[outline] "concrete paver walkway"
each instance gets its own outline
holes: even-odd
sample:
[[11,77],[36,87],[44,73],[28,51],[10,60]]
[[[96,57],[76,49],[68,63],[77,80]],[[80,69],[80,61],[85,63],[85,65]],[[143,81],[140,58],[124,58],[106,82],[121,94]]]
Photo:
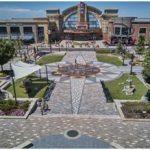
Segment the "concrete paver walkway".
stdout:
[[125,148],[150,148],[150,122],[134,122],[130,121],[124,122],[122,120],[118,119],[105,119],[91,118],[93,117],[87,118],[83,118],[72,116],[74,117],[52,117],[48,116],[34,117],[33,116],[26,120],[18,119],[1,119],[0,122],[0,148],[12,148],[28,140],[33,141],[49,135],[57,135],[59,134],[64,135],[64,133],[68,130],[73,129],[78,130],[80,131],[82,135],[86,135],[95,137],[98,139],[102,139],[107,142],[110,143],[114,142]]
[[[106,99],[102,86],[100,82],[98,83],[92,82],[94,83],[87,84],[84,82],[84,78],[75,78],[71,77],[70,80],[72,82],[66,83],[57,83],[48,103],[50,111],[49,110],[48,114],[71,114],[100,115],[119,115],[113,103],[106,103]],[[83,52],[77,51],[73,51],[75,52],[68,52],[65,56],[63,60],[63,61],[67,61],[73,63],[75,62],[75,59],[83,64],[84,63],[88,61],[97,61],[95,52],[89,52],[81,51]]]

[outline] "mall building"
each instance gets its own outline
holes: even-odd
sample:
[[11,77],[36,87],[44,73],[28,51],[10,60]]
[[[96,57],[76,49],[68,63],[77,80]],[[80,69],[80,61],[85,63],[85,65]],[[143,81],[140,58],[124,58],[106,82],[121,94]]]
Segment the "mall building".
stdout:
[[61,13],[59,9],[50,9],[46,10],[46,16],[41,18],[13,18],[9,20],[0,20],[0,38],[7,39],[21,39],[25,41],[36,42],[43,42],[48,43],[51,41],[56,41],[65,39],[68,40],[84,40],[82,41],[91,40],[110,40],[115,43],[119,39],[129,42],[133,39],[137,40],[141,33],[146,39],[150,38],[150,18],[124,17],[120,17],[118,14],[119,9],[111,9],[113,8],[105,9],[102,13],[102,11],[94,7],[81,2],[77,5],[68,8]]

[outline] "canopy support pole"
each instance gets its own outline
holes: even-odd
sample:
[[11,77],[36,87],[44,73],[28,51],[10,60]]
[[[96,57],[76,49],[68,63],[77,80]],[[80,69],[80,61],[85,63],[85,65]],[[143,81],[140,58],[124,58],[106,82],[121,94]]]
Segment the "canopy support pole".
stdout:
[[13,79],[14,75],[11,64],[10,62],[10,67],[12,74],[11,75],[13,88],[14,92],[15,102],[17,103],[16,88],[15,87],[14,77]]

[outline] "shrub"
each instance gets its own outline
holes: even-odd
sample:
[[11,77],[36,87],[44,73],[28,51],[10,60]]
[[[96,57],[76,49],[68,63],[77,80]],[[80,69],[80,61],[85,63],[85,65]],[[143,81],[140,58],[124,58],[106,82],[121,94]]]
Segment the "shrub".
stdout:
[[8,112],[9,111],[17,108],[17,105],[10,105],[7,103],[3,103],[5,104],[0,104],[0,110],[6,112]]
[[29,101],[26,101],[16,104],[14,100],[1,100],[0,103],[0,110],[4,112],[7,112],[12,111],[19,108],[20,109],[22,109],[25,113],[27,111],[30,103]]
[[96,50],[97,55],[98,54],[101,54],[110,53],[110,50],[108,49],[98,49],[100,50]]
[[19,105],[19,108],[25,111],[25,113],[28,109],[30,102],[28,101],[26,101],[22,103]]
[[150,105],[149,103],[145,102],[125,102],[124,104],[127,106],[140,106],[145,105],[143,106],[147,105]]
[[145,106],[144,108],[144,112],[145,111],[148,113],[150,113],[150,106]]
[[134,111],[133,109],[134,113],[142,113],[142,110],[140,109],[134,109]]

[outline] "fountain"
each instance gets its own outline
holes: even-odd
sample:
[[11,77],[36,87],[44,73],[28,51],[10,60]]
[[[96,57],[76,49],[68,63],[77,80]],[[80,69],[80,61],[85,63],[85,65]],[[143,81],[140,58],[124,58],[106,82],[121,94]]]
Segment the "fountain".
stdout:
[[95,75],[100,72],[100,69],[98,67],[91,65],[84,63],[86,64],[77,63],[77,59],[75,59],[75,63],[67,65],[65,65],[60,67],[59,65],[58,69],[58,73],[59,72],[64,75],[72,76],[77,77],[85,77],[93,75]]

